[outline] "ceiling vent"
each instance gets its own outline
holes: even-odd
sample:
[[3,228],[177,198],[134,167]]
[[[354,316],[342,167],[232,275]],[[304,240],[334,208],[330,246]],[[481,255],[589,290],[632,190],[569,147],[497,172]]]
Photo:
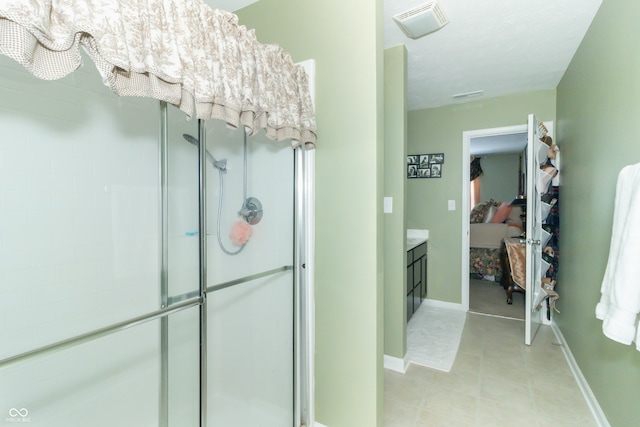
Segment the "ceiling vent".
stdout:
[[402,30],[409,38],[416,39],[439,29],[446,25],[449,22],[443,10],[438,2],[434,0],[394,16],[394,20]]
[[477,90],[477,91],[462,93],[454,95],[451,97],[456,101],[465,100],[470,98],[481,97],[483,96],[484,92],[483,90]]

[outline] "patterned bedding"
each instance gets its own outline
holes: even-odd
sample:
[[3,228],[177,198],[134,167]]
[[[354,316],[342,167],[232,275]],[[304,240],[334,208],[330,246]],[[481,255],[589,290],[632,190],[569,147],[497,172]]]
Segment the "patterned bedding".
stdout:
[[477,274],[483,276],[487,275],[490,276],[495,276],[495,281],[499,282],[502,274],[502,269],[500,263],[500,249],[478,248],[470,248],[470,253],[469,264],[470,274]]

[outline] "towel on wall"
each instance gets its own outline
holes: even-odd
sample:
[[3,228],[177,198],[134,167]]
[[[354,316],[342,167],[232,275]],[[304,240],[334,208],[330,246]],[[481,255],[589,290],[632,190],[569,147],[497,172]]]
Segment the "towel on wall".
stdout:
[[612,233],[609,256],[601,288],[602,297],[596,307],[596,317],[603,321],[603,333],[612,340],[629,345],[635,340],[637,348],[640,352],[640,338],[637,326],[637,319],[640,309],[640,164],[627,166],[621,170],[617,180]]

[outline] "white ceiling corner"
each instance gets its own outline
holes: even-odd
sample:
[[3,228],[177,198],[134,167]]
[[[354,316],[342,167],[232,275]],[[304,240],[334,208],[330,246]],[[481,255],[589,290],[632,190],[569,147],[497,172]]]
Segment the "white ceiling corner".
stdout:
[[528,136],[526,132],[508,134],[470,138],[470,155],[475,156],[479,156],[499,154],[515,154],[520,153],[526,148]]
[[467,0],[438,0],[449,20],[449,24],[437,31],[416,40],[408,39],[393,21],[392,16],[422,4],[427,0],[384,0],[384,30],[385,48],[405,44],[408,52],[408,108],[412,110],[441,106],[461,102],[452,100],[452,95],[480,90],[484,91],[484,99],[524,92],[556,88],[603,0],[540,0],[533,2],[526,0],[487,0],[482,2]]
[[[428,0],[384,0],[384,43],[386,48],[404,43],[408,52],[408,109],[415,110],[465,102],[453,100],[452,95],[483,90],[483,97],[470,97],[469,101],[531,91],[556,88],[601,4],[602,0],[505,0],[438,0],[449,21],[442,29],[415,40],[406,37],[392,19],[394,15],[423,4]],[[259,0],[204,0],[209,6],[233,12]]]
[[242,8],[254,3],[259,0],[204,0],[204,2],[213,8],[217,9],[221,9],[230,12],[234,12]]

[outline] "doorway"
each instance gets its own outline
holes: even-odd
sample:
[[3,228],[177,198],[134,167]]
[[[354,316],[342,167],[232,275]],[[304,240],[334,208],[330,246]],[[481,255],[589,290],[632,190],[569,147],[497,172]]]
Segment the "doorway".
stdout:
[[[514,296],[514,303],[510,305],[506,303],[506,294],[500,283],[500,276],[502,269],[500,264],[501,236],[508,232],[518,234],[516,228],[508,228],[506,223],[491,223],[489,211],[494,212],[498,205],[504,202],[509,203],[521,193],[522,187],[520,182],[521,155],[526,148],[527,140],[527,124],[514,126],[467,131],[463,132],[463,154],[462,205],[463,211],[462,266],[461,291],[463,307],[468,311],[519,319],[524,319],[524,295],[519,294]],[[485,170],[483,184],[477,186],[480,190],[479,203],[488,208],[479,224],[470,225],[470,214],[472,208],[470,198],[470,160],[472,156],[480,157],[480,162]],[[507,183],[505,176],[513,176]],[[472,268],[471,260],[475,260]]]

